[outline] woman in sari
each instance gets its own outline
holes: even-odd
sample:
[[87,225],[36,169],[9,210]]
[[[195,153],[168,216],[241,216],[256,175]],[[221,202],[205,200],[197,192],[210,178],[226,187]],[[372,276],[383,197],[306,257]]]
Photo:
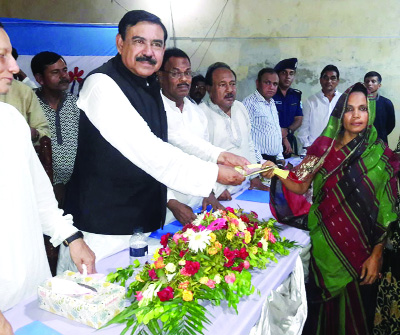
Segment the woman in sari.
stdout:
[[[346,90],[339,100],[323,133],[308,150],[304,161],[292,171],[287,179],[274,179],[271,188],[271,207],[279,221],[289,224],[300,225],[305,222],[309,231],[312,244],[308,290],[309,314],[303,334],[364,334],[371,334],[374,316],[376,293],[375,282],[379,275],[387,226],[397,218],[394,208],[395,196],[395,176],[398,166],[396,157],[381,140],[377,140],[377,133],[373,125],[375,111],[367,98],[368,92],[360,82]],[[312,205],[298,199],[298,194],[305,194],[312,184],[313,188]],[[263,175],[270,178],[274,175],[272,169]],[[264,166],[272,166],[272,162],[266,162]],[[289,202],[294,199],[294,205]],[[309,210],[308,215],[304,209]]]

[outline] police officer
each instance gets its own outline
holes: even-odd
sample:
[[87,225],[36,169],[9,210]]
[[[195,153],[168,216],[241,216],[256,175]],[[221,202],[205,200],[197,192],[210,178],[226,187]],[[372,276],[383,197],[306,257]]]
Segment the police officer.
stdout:
[[283,154],[285,158],[290,157],[292,153],[298,154],[297,143],[294,133],[301,125],[303,116],[302,109],[301,98],[302,92],[296,89],[290,87],[295,77],[298,62],[297,58],[283,59],[274,68],[279,77],[279,87],[273,99],[274,99],[279,116],[279,120],[282,131],[282,139],[284,150]]

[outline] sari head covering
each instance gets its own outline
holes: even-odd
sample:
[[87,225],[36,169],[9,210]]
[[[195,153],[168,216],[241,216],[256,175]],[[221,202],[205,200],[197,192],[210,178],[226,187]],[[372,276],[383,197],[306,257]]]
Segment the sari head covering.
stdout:
[[[369,117],[367,127],[343,147],[337,150],[335,146],[342,137],[343,131],[343,120],[349,97],[354,92],[362,92],[367,97],[368,93],[365,87],[360,83],[356,83],[341,96],[332,112],[327,126],[321,135],[308,150],[305,159],[288,175],[293,181],[300,182],[313,179],[312,205],[308,203],[305,198],[291,193],[279,181],[273,180],[271,187],[271,208],[280,222],[292,225],[292,223],[309,228],[312,245],[310,268],[310,281],[319,289],[315,300],[326,302],[336,297],[345,297],[340,301],[350,301],[362,306],[362,300],[358,292],[358,282],[363,264],[371,254],[373,247],[384,239],[387,226],[397,218],[395,207],[396,187],[395,178],[398,168],[397,156],[377,137],[377,132],[373,124],[375,117],[374,104],[367,98]],[[355,307],[360,313],[354,311],[354,318],[365,324],[365,315],[362,308]],[[346,291],[349,284],[354,285],[352,293]],[[295,205],[290,204],[295,198]]]

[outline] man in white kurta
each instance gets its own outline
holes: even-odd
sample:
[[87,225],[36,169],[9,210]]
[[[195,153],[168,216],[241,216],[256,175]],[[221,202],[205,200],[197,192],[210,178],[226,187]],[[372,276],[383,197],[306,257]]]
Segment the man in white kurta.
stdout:
[[[15,108],[8,104],[0,102],[0,124],[4,125],[1,137],[0,154],[3,160],[0,166],[0,270],[0,334],[12,334],[12,329],[1,313],[12,307],[24,299],[36,294],[38,284],[47,278],[51,276],[43,241],[43,234],[50,235],[52,244],[56,246],[76,233],[77,229],[72,224],[72,216],[62,216],[63,212],[58,209],[50,181],[41,165],[32,145],[30,128],[24,118]],[[0,48],[3,54],[0,64],[0,94],[6,94],[13,79],[12,75],[18,72],[19,68],[11,54],[11,45],[8,37],[0,23]],[[95,271],[94,263],[95,257],[82,239],[79,238],[70,243],[71,256],[80,270],[83,264],[87,264],[89,273]]]
[[[311,96],[307,99],[303,106],[303,121],[301,127],[299,128],[297,136],[303,147],[305,149],[312,145],[316,138],[320,136],[327,124],[331,113],[341,95],[341,94],[336,88],[339,82],[339,71],[335,65],[327,65],[322,71],[320,78],[320,82],[322,90]],[[304,149],[304,154],[307,152]]]

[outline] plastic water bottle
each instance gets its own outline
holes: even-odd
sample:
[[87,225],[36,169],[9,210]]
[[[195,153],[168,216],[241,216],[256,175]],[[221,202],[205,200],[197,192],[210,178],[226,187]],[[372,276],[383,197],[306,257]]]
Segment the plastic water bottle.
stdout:
[[144,265],[148,260],[148,244],[146,235],[143,234],[143,229],[141,228],[135,228],[133,234],[130,239],[129,245],[130,263],[131,264],[133,264],[136,259],[140,262],[140,267],[143,267]]

